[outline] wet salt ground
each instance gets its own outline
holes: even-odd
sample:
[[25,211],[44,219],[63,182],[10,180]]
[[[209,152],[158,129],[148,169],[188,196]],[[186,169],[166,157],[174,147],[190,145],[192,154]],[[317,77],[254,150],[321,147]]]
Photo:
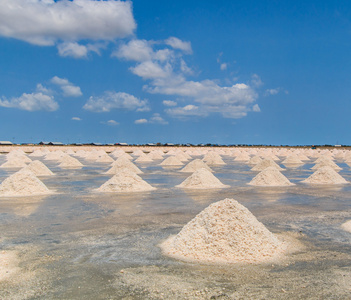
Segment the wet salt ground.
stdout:
[[[286,188],[256,188],[246,184],[258,173],[250,171],[250,167],[225,156],[226,166],[212,167],[217,177],[232,188],[220,190],[189,191],[173,188],[191,174],[178,172],[180,168],[163,168],[153,164],[137,164],[144,172],[141,177],[158,189],[153,192],[124,195],[95,193],[91,191],[110,178],[102,173],[108,169],[108,164],[97,164],[81,160],[87,166],[81,169],[67,170],[57,168],[55,162],[42,160],[57,176],[41,178],[47,186],[59,193],[45,197],[0,198],[0,250],[18,250],[23,273],[34,272],[32,280],[23,281],[0,282],[0,298],[11,299],[189,299],[245,298],[296,299],[302,298],[317,299],[323,298],[349,299],[351,284],[351,234],[341,230],[340,225],[351,218],[351,185],[322,187],[312,187],[298,182],[313,173],[310,163],[296,169],[287,169],[282,173],[297,185]],[[246,207],[273,232],[294,234],[306,247],[289,256],[288,260],[278,264],[215,266],[185,263],[163,256],[157,245],[171,234],[175,234],[199,212],[210,204],[228,197],[236,199]],[[351,168],[343,163],[337,162],[343,169],[340,173],[345,179],[351,181]],[[15,171],[0,170],[0,182]],[[0,163],[5,159],[0,156]]]

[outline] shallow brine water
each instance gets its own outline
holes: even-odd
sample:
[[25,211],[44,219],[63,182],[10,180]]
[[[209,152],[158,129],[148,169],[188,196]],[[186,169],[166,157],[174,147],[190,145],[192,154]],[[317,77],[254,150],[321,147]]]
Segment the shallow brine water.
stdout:
[[[16,253],[18,260],[14,267],[14,275],[0,282],[0,299],[263,299],[351,299],[351,234],[342,230],[340,225],[351,218],[351,184],[340,186],[310,186],[299,182],[313,173],[310,163],[297,168],[287,168],[283,173],[295,186],[280,188],[262,188],[246,185],[258,172],[252,172],[246,164],[234,162],[232,157],[222,156],[228,165],[212,168],[217,178],[231,187],[227,189],[215,190],[186,191],[175,187],[191,174],[179,172],[180,167],[164,168],[158,165],[162,160],[136,164],[145,172],[140,176],[158,190],[146,193],[108,194],[92,192],[111,177],[103,174],[109,168],[109,164],[96,164],[80,159],[86,166],[80,169],[67,170],[58,168],[56,162],[41,160],[57,175],[41,178],[49,189],[56,190],[56,194],[43,197],[26,197],[0,198],[0,251]],[[272,232],[293,236],[304,245],[300,250],[291,254],[283,261],[273,264],[245,265],[212,265],[187,263],[163,256],[158,245],[169,236],[176,233],[198,213],[210,204],[226,198],[233,198],[245,206]],[[343,169],[340,173],[346,180],[351,181],[351,168],[343,163],[337,162]],[[0,181],[16,171],[1,169]]]

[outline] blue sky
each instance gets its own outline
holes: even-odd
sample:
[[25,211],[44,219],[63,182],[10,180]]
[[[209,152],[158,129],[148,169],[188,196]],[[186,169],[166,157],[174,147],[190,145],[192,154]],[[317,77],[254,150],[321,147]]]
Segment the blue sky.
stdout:
[[128,2],[79,0],[69,1],[35,0],[0,0],[0,140],[19,142],[59,141],[64,142],[112,142],[145,143],[149,142],[295,145],[300,144],[350,144],[351,106],[350,62],[351,44],[351,3],[347,1],[175,1],[136,0]]

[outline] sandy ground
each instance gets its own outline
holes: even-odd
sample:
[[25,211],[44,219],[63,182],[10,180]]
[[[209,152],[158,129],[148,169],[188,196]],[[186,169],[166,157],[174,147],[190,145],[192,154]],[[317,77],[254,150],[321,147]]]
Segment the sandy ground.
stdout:
[[[151,164],[138,164],[144,173],[141,177],[158,190],[152,192],[123,195],[97,194],[90,192],[109,179],[104,173],[110,166],[86,161],[82,169],[68,170],[59,168],[55,162],[42,161],[58,175],[41,179],[50,189],[57,190],[58,194],[37,198],[0,198],[0,299],[351,299],[351,234],[341,228],[341,224],[351,219],[351,186],[311,187],[298,182],[312,174],[311,164],[284,171],[284,175],[297,185],[283,188],[260,188],[246,185],[255,175],[248,166],[223,155],[226,166],[213,168],[216,175],[223,183],[232,186],[227,189],[207,191],[185,191],[174,187],[189,175],[178,172],[179,168],[164,168]],[[269,230],[298,242],[302,246],[282,260],[273,263],[252,265],[209,265],[182,262],[162,255],[159,244],[171,235],[175,234],[198,213],[210,204],[226,198],[234,198],[249,209]],[[350,182],[351,170],[342,162],[335,161],[344,169],[339,173]],[[0,170],[1,181],[16,170]],[[0,163],[5,159],[0,156]]]

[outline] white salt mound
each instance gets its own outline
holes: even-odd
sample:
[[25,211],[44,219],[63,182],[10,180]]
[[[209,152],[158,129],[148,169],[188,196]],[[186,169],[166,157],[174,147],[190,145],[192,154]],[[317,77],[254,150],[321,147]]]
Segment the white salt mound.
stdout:
[[335,170],[341,170],[342,168],[337,165],[337,164],[330,160],[323,160],[325,161],[321,161],[315,164],[311,169],[315,170],[318,169],[319,169],[326,166],[333,168]]
[[274,167],[268,167],[255,176],[250,182],[249,185],[258,186],[288,186],[295,185],[289,181],[281,172]]
[[114,159],[110,157],[110,156],[105,153],[105,154],[99,156],[96,160],[97,163],[110,163],[114,162]]
[[184,168],[179,171],[181,172],[185,172],[192,173],[198,170],[199,169],[204,168],[211,172],[213,172],[212,170],[206,163],[199,159],[195,159],[187,164]]
[[55,174],[44,164],[40,161],[37,160],[32,162],[27,166],[24,168],[27,169],[27,168],[31,171],[37,176],[51,176]]
[[207,163],[209,165],[225,165],[226,163],[224,162],[219,154],[213,152],[209,152],[204,156],[203,161]]
[[241,262],[250,263],[256,263],[271,260],[284,253],[287,246],[283,243],[262,224],[256,218],[248,209],[233,199],[226,199],[212,204],[201,212],[193,219],[175,236],[168,238],[165,242],[160,245],[165,254],[178,259],[189,261],[207,262],[216,263],[237,263]]
[[109,193],[114,192],[138,192],[155,190],[156,188],[153,187],[136,174],[132,172],[128,171],[124,171],[115,175],[97,189],[94,191],[101,192],[105,192]]
[[143,173],[137,166],[128,159],[126,158],[120,157],[122,158],[118,158],[112,165],[112,167],[104,174],[117,174],[120,169],[125,168],[130,170],[134,172],[133,173],[139,174]]
[[186,179],[180,184],[175,187],[177,187],[181,188],[196,189],[206,189],[223,188],[227,188],[230,186],[222,184],[210,171],[204,168],[201,168],[196,171],[190,176]]
[[149,155],[148,155],[143,154],[139,156],[135,161],[136,162],[153,162],[153,158]]
[[348,182],[332,168],[327,166],[326,166],[319,169],[306,179],[300,182],[302,182],[312,184],[347,184]]
[[45,184],[36,177],[31,171],[22,169],[4,180],[0,186],[0,197],[23,196],[29,196],[51,194],[52,192],[45,185]]
[[0,168],[22,168],[28,165],[27,164],[27,163],[23,161],[14,159],[13,157],[12,159],[10,159],[1,165]]
[[176,157],[175,156],[171,156],[167,158],[162,162],[161,161],[160,165],[165,166],[177,166],[184,165],[184,163]]
[[285,170],[282,168],[276,163],[273,160],[269,159],[265,159],[261,162],[259,163],[250,170],[255,171],[262,171],[266,168],[270,167],[274,167],[279,170]]
[[302,160],[296,155],[289,155],[286,159],[281,162],[284,164],[303,164]]
[[350,220],[346,222],[341,225],[341,228],[346,231],[351,233],[351,220]]
[[83,165],[80,161],[75,158],[72,157],[68,155],[64,155],[61,159],[61,164],[60,162],[59,167],[64,168],[79,168],[83,167]]
[[259,156],[257,155],[253,157],[248,161],[248,164],[255,165],[256,165],[261,162],[262,162],[262,158]]

